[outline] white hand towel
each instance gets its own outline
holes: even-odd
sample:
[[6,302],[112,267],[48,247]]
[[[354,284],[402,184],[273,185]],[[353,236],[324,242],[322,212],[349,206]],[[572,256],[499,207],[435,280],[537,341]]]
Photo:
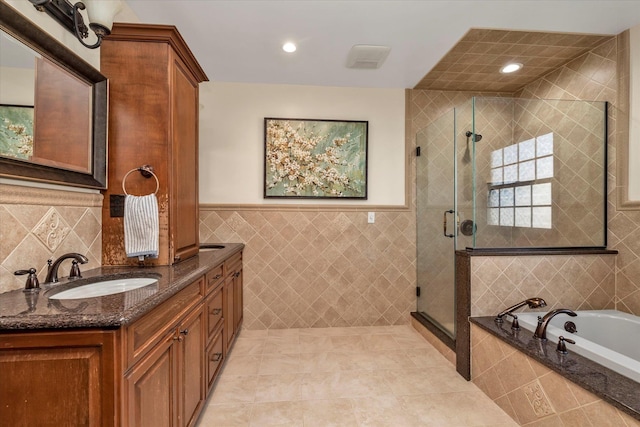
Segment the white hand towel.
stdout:
[[157,258],[159,249],[159,231],[158,204],[155,194],[143,196],[138,196],[126,195],[125,199],[124,214],[124,231],[125,249],[127,257],[147,257]]

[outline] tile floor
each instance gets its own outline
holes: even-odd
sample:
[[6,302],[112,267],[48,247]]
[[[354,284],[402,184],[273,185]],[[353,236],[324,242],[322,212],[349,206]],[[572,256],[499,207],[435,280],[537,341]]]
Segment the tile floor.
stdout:
[[199,421],[198,427],[265,426],[346,426],[350,427],[371,426],[397,427],[408,426],[428,427],[515,426],[518,425],[475,386],[458,375],[452,365],[414,330],[408,326],[293,329],[261,331],[244,330],[238,338],[213,393]]

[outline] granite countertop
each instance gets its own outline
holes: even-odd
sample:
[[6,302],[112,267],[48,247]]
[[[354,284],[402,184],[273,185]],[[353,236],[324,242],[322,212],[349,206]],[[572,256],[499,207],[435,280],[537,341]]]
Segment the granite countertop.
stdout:
[[494,321],[494,317],[473,317],[469,319],[471,323],[475,324],[539,362],[621,410],[640,420],[640,395],[638,391],[640,384],[572,351],[568,345],[569,354],[561,355],[555,351],[557,343],[552,341],[542,342],[533,338],[533,333],[525,329],[514,331],[510,328],[510,321],[499,325]]
[[[73,328],[116,328],[130,323],[163,302],[219,264],[244,248],[244,244],[222,244],[224,248],[211,250],[201,249],[199,254],[172,266],[140,267],[102,267],[82,272],[82,279],[71,280],[63,279],[57,284],[49,285],[41,285],[41,290],[36,293],[25,293],[21,289],[0,294],[0,331]],[[57,300],[48,298],[58,292],[82,285],[88,282],[133,277],[150,277],[157,278],[157,283],[141,288],[122,293],[98,297],[68,300]]]

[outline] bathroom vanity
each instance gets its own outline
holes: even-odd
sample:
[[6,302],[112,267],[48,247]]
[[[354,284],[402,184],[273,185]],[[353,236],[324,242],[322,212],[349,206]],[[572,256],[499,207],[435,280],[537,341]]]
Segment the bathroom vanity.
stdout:
[[128,277],[157,277],[157,283],[131,291],[98,297],[69,300],[48,298],[62,291],[80,285],[78,281],[44,286],[37,295],[14,291],[0,295],[0,418],[5,425],[175,426],[186,427],[195,424],[242,323],[242,244],[227,244],[224,248],[205,252],[176,265],[149,268],[103,267],[83,273],[83,281],[101,278]]

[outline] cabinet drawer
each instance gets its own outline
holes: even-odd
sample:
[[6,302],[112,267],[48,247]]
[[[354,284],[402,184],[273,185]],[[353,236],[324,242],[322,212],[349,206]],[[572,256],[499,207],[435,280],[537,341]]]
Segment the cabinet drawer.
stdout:
[[223,264],[220,265],[212,269],[206,273],[206,293],[208,293],[214,289],[223,282]]
[[219,287],[212,295],[208,297],[206,306],[207,314],[207,342],[210,342],[213,338],[216,331],[219,327],[223,317],[223,287]]
[[215,337],[212,342],[207,348],[206,360],[207,370],[207,396],[212,388],[214,382],[222,364],[224,359],[223,347],[224,343],[223,337],[224,331],[223,333],[224,328],[219,328],[216,332]]
[[239,252],[228,259],[225,263],[226,270],[225,274],[227,275],[235,271],[236,270],[241,269],[242,265],[242,252]]
[[156,343],[160,341],[169,329],[174,328],[181,317],[202,300],[204,284],[204,277],[203,277],[180,291],[179,292],[125,329],[126,343],[126,358],[125,369],[131,366],[152,348]]

